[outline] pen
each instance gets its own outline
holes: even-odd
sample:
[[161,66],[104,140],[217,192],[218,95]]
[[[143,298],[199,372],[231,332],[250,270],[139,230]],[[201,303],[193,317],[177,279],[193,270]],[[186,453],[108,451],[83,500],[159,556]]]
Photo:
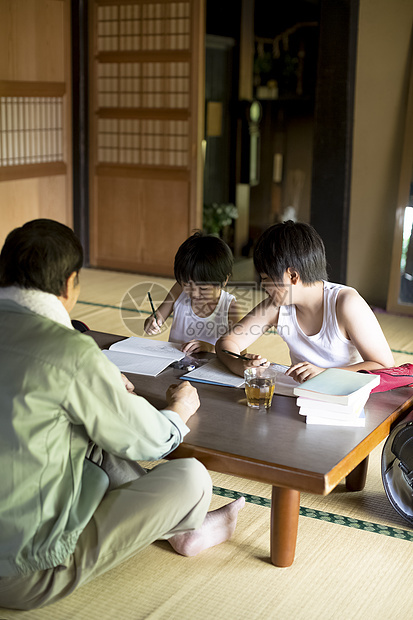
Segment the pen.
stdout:
[[[226,350],[223,349],[222,352],[237,358],[247,361],[251,361],[251,358]],[[265,365],[266,362],[264,362],[259,366]]]
[[152,312],[157,323],[158,325],[158,322],[156,313],[152,299],[150,292],[148,292],[148,296],[150,303],[152,311]]
[[245,356],[239,354],[226,350],[222,350],[223,352],[237,358],[248,361],[252,361],[250,360],[252,359]]

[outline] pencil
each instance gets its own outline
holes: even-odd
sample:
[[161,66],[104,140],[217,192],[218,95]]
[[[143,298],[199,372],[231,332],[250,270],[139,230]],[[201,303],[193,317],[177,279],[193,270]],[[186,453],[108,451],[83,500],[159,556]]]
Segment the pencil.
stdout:
[[227,350],[222,350],[223,352],[234,357],[247,361],[251,361],[251,358],[232,352]]
[[[251,361],[251,358],[226,350],[222,350],[222,352],[237,358],[247,361]],[[263,363],[258,366],[262,366],[266,364],[266,362],[263,362]]]
[[158,321],[156,313],[152,299],[150,292],[148,292],[148,296],[150,303],[152,311],[153,314],[157,324],[158,324]]

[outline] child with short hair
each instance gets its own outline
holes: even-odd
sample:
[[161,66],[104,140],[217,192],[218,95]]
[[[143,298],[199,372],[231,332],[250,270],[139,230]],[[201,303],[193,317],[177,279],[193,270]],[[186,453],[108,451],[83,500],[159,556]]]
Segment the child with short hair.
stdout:
[[181,245],[176,254],[174,264],[174,273],[177,281],[169,292],[166,298],[155,312],[145,321],[144,330],[149,335],[158,334],[162,325],[173,311],[173,320],[168,341],[182,344],[181,350],[188,354],[202,351],[215,352],[215,342],[228,331],[229,327],[237,323],[241,316],[234,296],[223,290],[231,274],[233,265],[233,255],[228,245],[220,238],[197,231]]
[[376,317],[364,299],[351,287],[327,282],[325,247],[321,238],[311,225],[288,221],[271,226],[260,236],[254,252],[254,264],[268,297],[259,304],[225,335],[217,344],[217,355],[234,373],[242,375],[244,368],[248,366],[268,365],[267,360],[258,355],[248,354],[249,362],[231,358],[224,350],[238,353],[249,346],[270,328],[275,328],[289,347],[291,366],[286,373],[301,383],[330,367],[342,368],[353,371],[392,367],[394,363],[393,356]]

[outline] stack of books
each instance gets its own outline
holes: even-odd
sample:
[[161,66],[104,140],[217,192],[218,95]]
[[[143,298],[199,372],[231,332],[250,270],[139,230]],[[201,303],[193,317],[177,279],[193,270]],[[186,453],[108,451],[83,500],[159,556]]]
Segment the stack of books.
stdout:
[[298,397],[297,402],[300,414],[306,416],[306,424],[337,426],[364,427],[365,423],[364,406],[370,396],[371,390],[380,383],[380,376],[372,375],[344,370],[331,368],[308,380],[294,388],[294,395]]

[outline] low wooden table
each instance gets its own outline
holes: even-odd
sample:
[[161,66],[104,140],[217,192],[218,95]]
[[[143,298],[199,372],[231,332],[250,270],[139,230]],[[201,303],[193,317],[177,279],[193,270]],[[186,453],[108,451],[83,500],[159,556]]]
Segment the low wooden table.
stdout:
[[[392,425],[413,408],[413,391],[408,387],[371,395],[365,408],[366,416],[365,428],[307,426],[304,417],[299,415],[295,398],[274,395],[272,406],[266,414],[246,407],[244,391],[240,389],[194,383],[199,393],[201,405],[198,411],[187,423],[191,431],[182,443],[168,458],[195,457],[203,463],[207,469],[272,485],[271,518],[271,562],[278,567],[290,566],[294,559],[298,527],[300,491],[326,495],[345,478],[347,489],[353,491],[362,490],[365,483],[369,453],[388,435]],[[181,372],[169,368],[155,378],[127,373],[138,393],[158,408],[164,408],[166,388],[178,380]],[[123,337],[87,331],[103,349]]]

